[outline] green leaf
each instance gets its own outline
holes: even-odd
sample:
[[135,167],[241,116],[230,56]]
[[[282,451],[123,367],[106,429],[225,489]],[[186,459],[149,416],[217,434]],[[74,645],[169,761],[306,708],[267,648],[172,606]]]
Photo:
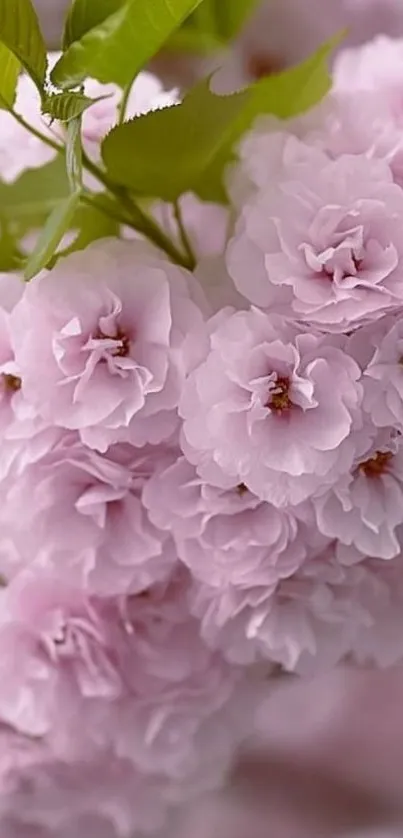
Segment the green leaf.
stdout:
[[181,28],[171,37],[167,46],[170,51],[205,53],[222,50],[228,42],[232,40],[239,32],[257,4],[257,0],[217,0],[204,0],[192,15],[188,17]]
[[228,0],[211,0],[215,6],[215,13],[217,29],[217,33],[223,40],[228,41],[232,39],[238,34],[253,11],[257,6],[257,0]]
[[141,195],[155,196],[172,201],[198,181],[203,171],[207,169],[231,132],[234,121],[247,102],[248,93],[241,93],[233,96],[221,97],[211,94],[208,80],[198,85],[185,99],[183,104],[150,113],[123,124],[112,131],[105,140],[102,147],[102,156],[110,177],[118,183],[126,186]]
[[[199,31],[213,35],[217,35],[216,4],[216,0],[204,0],[191,16],[191,20]],[[226,0],[221,0],[221,2],[226,2]]]
[[114,82],[125,87],[158,50],[171,34],[194,9],[201,0],[127,0],[119,9],[84,34],[80,40],[73,42],[55,66],[51,75],[53,83],[63,91],[81,84],[88,75],[102,82]]
[[33,252],[27,262],[24,273],[25,279],[30,280],[46,266],[52,258],[58,246],[64,235],[69,229],[75,213],[79,204],[81,195],[80,190],[73,193],[59,203],[48,218]]
[[47,63],[46,49],[36,13],[30,0],[0,0],[0,40],[14,55],[19,61],[33,80],[39,91],[42,95],[46,75]]
[[66,164],[61,154],[52,162],[38,169],[25,171],[14,183],[8,184],[0,183],[0,199],[1,215],[18,228],[18,234],[21,238],[28,231],[43,226],[47,216],[69,193],[69,185],[66,172]]
[[212,34],[199,31],[195,28],[185,26],[176,31],[170,39],[167,48],[171,51],[177,53],[204,54],[208,54],[222,49],[223,45],[222,41]]
[[43,101],[42,106],[42,113],[62,122],[67,122],[78,117],[87,109],[97,102],[108,97],[104,96],[93,99],[81,93],[67,92],[46,96]]
[[82,183],[82,155],[81,132],[81,116],[70,121],[67,128],[66,149],[66,162],[67,174],[69,181],[71,191],[74,192],[81,189]]
[[10,109],[13,108],[15,102],[18,78],[20,67],[20,62],[12,52],[0,41],[0,108]]
[[66,50],[72,43],[81,39],[86,33],[100,24],[107,18],[123,6],[126,0],[73,0],[72,4],[69,10],[66,18],[63,36],[63,49]]
[[196,86],[180,105],[149,113],[115,128],[105,139],[102,148],[103,159],[111,178],[141,195],[159,197],[171,201],[187,190],[194,190],[207,199],[224,200],[223,173],[226,165],[231,159],[236,145],[245,131],[249,130],[258,114],[267,113],[283,118],[292,117],[316,104],[330,87],[330,78],[327,67],[327,60],[334,40],[301,65],[278,75],[261,80],[245,90],[230,96],[218,96],[211,92],[207,81]]
[[0,271],[5,272],[18,269],[21,265],[21,255],[18,248],[16,237],[11,233],[10,226],[11,226],[5,219],[0,217]]

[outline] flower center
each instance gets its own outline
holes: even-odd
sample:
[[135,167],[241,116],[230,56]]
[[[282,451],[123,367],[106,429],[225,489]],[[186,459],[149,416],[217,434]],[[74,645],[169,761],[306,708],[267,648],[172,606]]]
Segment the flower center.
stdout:
[[53,636],[53,642],[56,647],[64,647],[67,641],[68,636],[68,632],[67,625],[63,624],[59,629],[58,633]]
[[18,392],[21,388],[22,383],[20,378],[11,374],[4,373],[2,376],[5,387],[7,391],[14,392]]
[[354,253],[353,252],[351,256],[355,271],[358,272],[359,272],[362,266],[362,264],[363,260],[356,257]]
[[101,329],[98,330],[95,336],[95,340],[111,340],[115,342],[114,347],[110,350],[110,354],[114,357],[127,357],[130,350],[130,338],[118,327],[115,335],[111,336],[103,333]]
[[394,455],[390,452],[382,452],[378,451],[372,458],[370,458],[359,465],[358,469],[364,473],[366,477],[373,479],[374,478],[378,478],[388,470],[388,466]]
[[294,406],[289,396],[290,380],[288,376],[279,376],[276,381],[270,393],[270,397],[266,405],[271,410],[276,413],[282,414],[282,413],[290,410]]
[[245,483],[240,483],[236,488],[236,490],[239,496],[242,497],[249,491],[247,485],[246,487]]
[[282,63],[275,55],[271,55],[268,53],[255,53],[249,60],[247,69],[249,74],[252,79],[257,80],[273,74],[283,70]]
[[362,267],[363,260],[359,258],[351,251],[350,258],[353,266],[353,270],[349,270],[349,268],[341,265],[335,265],[330,262],[324,264],[319,274],[320,277],[333,281],[336,277],[338,270],[340,273],[340,278],[345,279],[353,275],[357,275]]

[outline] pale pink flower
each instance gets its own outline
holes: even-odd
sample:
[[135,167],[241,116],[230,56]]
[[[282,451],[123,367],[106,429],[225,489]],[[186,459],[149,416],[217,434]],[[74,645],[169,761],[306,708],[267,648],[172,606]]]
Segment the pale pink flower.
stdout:
[[[344,345],[344,351],[357,362],[364,375],[375,354],[376,350],[382,342],[388,329],[391,325],[400,315],[394,316],[395,315],[382,318],[366,326],[361,327],[347,335]],[[365,396],[366,380],[363,376],[361,380],[364,395],[363,402],[363,408]],[[373,425],[371,417],[368,417],[368,424],[372,423],[372,436],[376,431],[376,427]]]
[[241,484],[225,491],[204,482],[190,463],[183,457],[163,469],[158,470],[144,488],[144,501],[150,511],[150,516],[156,525],[173,533],[179,556],[190,569],[195,577],[217,588],[233,585],[244,590],[254,586],[265,585],[268,589],[274,587],[280,579],[292,575],[306,557],[308,549],[308,532],[304,530],[291,512],[279,510],[255,496]]
[[51,740],[36,739],[21,736],[11,729],[2,726],[0,737],[1,750],[0,771],[0,821],[2,838],[65,838],[74,838],[82,834],[90,838],[130,838],[139,830],[153,831],[163,825],[171,785],[159,778],[142,775],[134,769],[129,761],[116,758],[112,750],[94,754],[88,752],[83,760],[59,760],[53,752]]
[[328,547],[325,551],[304,564],[294,575],[280,582],[274,591],[263,586],[243,591],[232,586],[219,590],[206,584],[194,588],[193,610],[201,620],[203,637],[214,648],[219,648],[230,661],[246,664],[262,660],[283,665],[285,669],[303,674],[310,674],[330,669],[352,651],[360,630],[373,625],[373,613],[378,609],[386,609],[389,601],[389,588],[365,565],[342,567],[335,556],[334,547]]
[[231,199],[239,211],[258,189],[267,189],[281,177],[299,179],[298,168],[305,164],[308,168],[312,168],[313,153],[316,148],[317,166],[323,166],[328,156],[335,159],[343,155],[362,155],[370,159],[381,159],[389,164],[395,181],[401,186],[403,182],[403,149],[402,132],[389,101],[377,90],[332,90],[319,105],[298,117],[285,121],[269,116],[260,116],[254,124],[253,129],[243,137],[238,149],[238,160],[228,168],[226,182]]
[[365,369],[365,376],[363,380],[364,390],[364,408],[369,414],[372,422],[378,427],[391,427],[403,433],[403,320],[399,317],[387,321],[384,333],[378,341],[373,356]]
[[402,80],[403,60],[403,40],[379,35],[372,40],[358,47],[341,50],[336,58],[333,70],[333,78],[336,89],[349,91],[354,90],[377,90],[389,98],[396,108],[396,116],[403,117],[403,84]]
[[[42,574],[22,573],[1,593],[0,646],[2,650],[0,667],[2,688],[0,692],[0,719],[21,733],[37,737],[51,734],[63,741],[72,724],[77,724],[80,715],[82,702],[100,700],[111,707],[123,690],[123,681],[116,665],[107,621],[85,596],[75,589]],[[59,710],[64,706],[64,719]],[[78,747],[72,742],[72,749]]]
[[371,611],[372,618],[369,624],[361,627],[354,642],[352,659],[360,666],[369,666],[380,669],[386,669],[396,666],[401,666],[403,659],[403,637],[402,616],[403,598],[402,575],[402,557],[401,553],[396,557],[386,562],[373,559],[365,563],[379,585],[383,586],[385,594],[374,601]]
[[[137,592],[168,576],[176,559],[176,553],[169,535],[155,527],[150,520],[142,498],[145,485],[155,469],[163,464],[166,452],[157,447],[138,449],[123,445],[112,446],[106,456],[87,448],[72,434],[63,438],[40,458],[18,469],[14,467],[4,483],[0,516],[3,537],[0,552],[0,570],[7,578],[23,566],[33,563],[51,569],[56,577],[98,595],[107,596]],[[20,509],[26,510],[20,519]]]
[[24,285],[20,278],[14,274],[0,273],[0,433],[3,434],[14,418],[21,400],[21,381],[18,368],[15,361],[10,332],[10,313],[23,295]]
[[314,145],[335,159],[344,154],[364,155],[369,159],[382,159],[389,164],[395,182],[403,186],[403,145],[401,125],[396,121],[395,115],[387,98],[378,90],[368,90],[350,92],[344,91],[335,91],[330,95],[313,111],[295,121],[289,126],[302,135],[306,143]]
[[339,539],[337,554],[341,562],[349,564],[370,556],[381,559],[390,559],[400,554],[403,519],[403,448],[400,438],[391,438],[390,433],[381,433],[370,446],[356,461],[349,472],[341,477],[338,483],[324,495],[314,499],[318,528],[325,536]]
[[216,778],[232,757],[236,746],[247,729],[245,717],[246,707],[250,712],[256,699],[253,674],[245,681],[243,671],[226,663],[220,654],[209,649],[200,636],[200,623],[189,615],[188,598],[191,582],[184,570],[180,569],[168,584],[157,585],[142,596],[129,598],[124,612],[127,641],[120,651],[120,667],[132,698],[123,703],[117,715],[116,746],[118,753],[128,756],[141,770],[163,773],[183,781],[195,774],[202,782],[206,768]]
[[393,181],[389,166],[382,160],[371,160],[359,155],[345,155],[331,161],[313,147],[311,165],[292,166],[289,175],[285,165],[271,186],[262,190],[243,207],[227,252],[227,266],[239,291],[254,304],[308,323],[326,331],[347,331],[403,305],[402,250],[400,228],[403,206],[403,192]]
[[310,173],[314,160],[318,167],[324,165],[328,159],[321,146],[325,142],[315,142],[315,133],[310,143],[306,142],[306,135],[311,131],[323,129],[323,119],[322,111],[326,106],[321,105],[297,119],[285,121],[269,116],[261,116],[256,120],[252,130],[244,135],[239,145],[237,161],[228,167],[226,178],[226,186],[232,202],[240,212],[244,205],[260,190],[268,190],[273,184],[277,184],[280,178],[289,176],[297,179],[306,167]]
[[[383,36],[379,36],[372,41],[360,47],[343,50],[336,59],[334,70],[334,81],[339,113],[339,126],[333,121],[333,137],[329,145],[338,148],[349,144],[353,138],[363,151],[372,156],[382,157],[389,162],[396,182],[403,185],[403,150],[402,137],[403,115],[403,41]],[[328,120],[328,129],[332,126]]]
[[158,443],[170,437],[177,427],[177,406],[186,373],[199,356],[198,332],[202,324],[202,314],[190,297],[197,285],[191,276],[142,243],[107,240],[61,260],[50,273],[43,273],[28,286],[23,299],[13,312],[12,330],[16,356],[24,383],[24,394],[47,422],[78,431],[84,443],[103,452],[113,441],[127,441],[141,447],[145,442]]
[[[0,481],[5,479],[10,480],[9,471],[12,464],[17,471],[27,462],[34,460],[53,445],[60,432],[57,428],[49,427],[37,413],[36,409],[25,399],[20,371],[16,362],[11,333],[11,314],[15,306],[22,298],[25,286],[18,275],[2,273],[0,277],[0,433],[1,437],[0,456]],[[4,533],[1,544],[4,545]]]
[[[35,136],[19,123],[10,112],[2,109],[0,124],[0,178],[7,183],[15,181],[25,170],[39,168],[53,160],[57,156],[57,151]],[[49,118],[41,115],[41,104],[38,90],[28,75],[24,74],[19,77],[15,109],[28,123],[47,137],[54,140],[58,139],[49,127]]]
[[211,321],[211,349],[205,360],[189,377],[185,383],[180,409],[183,418],[182,447],[186,456],[206,482],[228,489],[242,482],[260,498],[279,506],[295,504],[336,481],[339,475],[349,469],[355,457],[357,442],[354,432],[362,427],[360,368],[343,350],[340,341],[310,334],[299,333],[256,309],[235,314],[225,311]]
[[211,651],[201,639],[198,621],[189,614],[187,600],[189,583],[183,575],[134,597],[116,601],[88,598],[81,592],[35,568],[35,573],[23,572],[2,592],[0,628],[1,663],[0,720],[27,736],[49,737],[55,754],[64,760],[81,759],[109,750],[117,757],[129,760],[134,767],[148,774],[204,783],[215,761],[218,774],[224,769],[247,728],[245,709],[254,707],[256,687],[249,688],[242,670],[226,663],[218,652]]

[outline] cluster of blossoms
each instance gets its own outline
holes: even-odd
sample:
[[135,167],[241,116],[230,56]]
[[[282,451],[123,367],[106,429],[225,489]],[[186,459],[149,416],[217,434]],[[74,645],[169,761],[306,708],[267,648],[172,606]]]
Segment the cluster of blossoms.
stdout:
[[[16,274],[0,275],[0,576],[0,830],[2,838],[131,837],[135,831],[158,829],[167,805],[218,780],[250,725],[254,707],[277,667],[301,674],[316,672],[346,659],[388,667],[403,659],[403,238],[403,44],[380,40],[359,51],[339,56],[333,93],[314,111],[287,124],[262,117],[240,145],[238,159],[227,171],[230,211],[184,195],[181,210],[198,263],[192,275],[140,238],[105,239],[64,258],[25,286]],[[12,182],[24,168],[43,164],[54,151],[35,144],[21,125],[12,127],[2,118],[0,173]],[[90,108],[84,120],[84,145],[96,159],[100,140],[116,119],[116,93]],[[132,114],[168,101],[157,81],[148,75],[136,81]],[[154,209],[169,233],[173,221],[167,206]]]

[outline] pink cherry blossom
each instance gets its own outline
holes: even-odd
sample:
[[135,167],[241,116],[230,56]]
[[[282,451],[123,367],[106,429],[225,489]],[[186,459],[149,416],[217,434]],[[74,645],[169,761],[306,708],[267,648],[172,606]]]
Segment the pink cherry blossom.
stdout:
[[403,193],[393,181],[389,166],[382,160],[371,160],[359,155],[345,155],[331,161],[313,147],[311,165],[292,166],[289,175],[286,166],[280,168],[279,176],[269,188],[261,190],[242,210],[227,252],[227,266],[239,291],[253,303],[314,325],[325,331],[347,331],[399,307],[403,304],[402,259],[400,220],[403,209]]
[[279,510],[256,497],[241,484],[228,490],[223,490],[204,482],[198,475],[194,467],[182,457],[164,469],[158,470],[145,487],[144,501],[150,510],[150,516],[156,525],[173,532],[180,558],[186,563],[196,578],[218,588],[232,585],[243,590],[259,585],[273,588],[280,579],[292,575],[306,557],[310,535],[304,530],[291,512]]
[[[313,131],[322,129],[323,134],[324,114],[329,109],[328,98],[325,105],[321,105],[299,118],[285,122],[270,116],[261,116],[256,120],[252,130],[243,137],[238,148],[237,161],[227,168],[226,185],[233,204],[241,211],[248,202],[260,190],[269,189],[273,183],[278,183],[279,177],[291,176],[298,179],[300,170],[307,168],[310,172],[314,159],[317,166],[323,166],[328,159],[322,148],[324,141],[321,133],[321,142],[315,142],[316,136]],[[313,135],[311,142],[305,142],[311,131]]]
[[390,167],[395,182],[403,186],[403,145],[400,125],[396,120],[394,112],[388,100],[377,90],[354,91],[337,91],[329,96],[312,112],[294,121],[292,128],[300,134],[306,143],[314,145],[335,159],[344,154],[352,154],[363,155],[369,159],[380,159],[386,161]]
[[19,374],[18,368],[15,361],[10,332],[10,316],[11,312],[23,294],[24,286],[20,278],[13,274],[0,273],[0,432],[3,433],[13,420],[20,401],[21,380]]
[[51,838],[56,835],[65,838],[73,838],[84,833],[89,838],[131,838],[137,830],[153,831],[163,825],[170,789],[168,782],[138,774],[129,761],[116,758],[111,750],[95,756],[89,752],[82,761],[59,760],[53,752],[51,741],[24,737],[3,726],[0,737],[2,759],[0,763],[0,811],[2,834],[6,838]]
[[[11,479],[9,473],[12,465],[17,472],[24,464],[35,460],[51,447],[60,436],[59,429],[48,426],[38,414],[33,406],[25,399],[21,374],[15,359],[11,333],[11,313],[24,294],[24,285],[18,275],[1,273],[0,278],[0,431],[2,444],[0,448],[0,481]],[[4,545],[5,534],[3,532],[2,545]]]
[[[57,151],[36,137],[17,121],[10,112],[2,109],[0,128],[0,178],[7,183],[13,183],[26,169],[37,169],[55,159]],[[41,106],[39,92],[28,75],[24,74],[19,77],[15,111],[37,130],[50,139],[57,139],[49,126],[49,119],[41,115]]]
[[400,438],[392,439],[389,432],[378,436],[354,464],[350,472],[342,476],[339,482],[325,494],[314,501],[318,527],[323,534],[331,538],[337,538],[339,542],[337,551],[340,561],[348,564],[369,556],[382,559],[390,559],[400,554],[401,546],[398,534],[402,534],[403,516],[403,452]]
[[43,273],[27,287],[24,297],[13,313],[12,327],[16,358],[23,378],[25,395],[47,422],[78,431],[84,444],[104,452],[112,442],[126,440],[140,447],[147,442],[158,443],[170,437],[177,427],[177,406],[185,375],[199,354],[198,332],[202,324],[202,315],[192,299],[192,278],[140,242],[109,241],[95,244],[60,261],[50,273]]
[[219,653],[210,650],[201,639],[199,622],[190,616],[188,602],[191,580],[180,568],[168,584],[157,585],[142,596],[129,598],[125,611],[126,643],[121,649],[120,666],[133,699],[124,702],[120,708],[115,741],[119,754],[130,757],[142,771],[161,772],[183,782],[195,777],[197,783],[216,782],[231,759],[235,748],[247,731],[245,712],[252,712],[259,694],[260,675],[245,680],[242,669],[228,665]]
[[368,154],[383,157],[389,161],[395,179],[401,186],[403,182],[403,150],[401,136],[403,121],[403,85],[402,80],[403,58],[403,41],[382,36],[378,37],[360,47],[343,50],[336,59],[334,71],[334,82],[340,109],[341,103],[341,123],[337,129],[333,119],[333,145],[346,144],[347,138],[354,138]]
[[403,64],[403,40],[379,35],[372,40],[360,46],[342,50],[337,57],[333,69],[333,75],[335,87],[340,90],[379,90],[396,104],[396,113],[402,115],[403,98],[402,70]]
[[[352,645],[352,659],[360,666],[369,666],[379,669],[386,669],[396,666],[401,666],[403,660],[402,607],[403,600],[402,577],[402,554],[386,562],[372,559],[364,563],[378,584],[383,586],[384,594],[373,601],[371,609],[371,619],[367,625],[361,626]],[[355,567],[363,567],[362,564]]]
[[[144,488],[153,471],[163,463],[166,452],[157,447],[138,449],[123,445],[111,447],[106,456],[84,447],[74,435],[63,437],[42,457],[17,470],[13,469],[4,486],[0,516],[3,538],[0,554],[0,569],[7,578],[25,565],[35,563],[51,569],[55,575],[92,593],[109,596],[139,591],[168,576],[176,559],[176,552],[169,536],[154,526],[150,521],[142,499]],[[16,532],[16,523],[21,508],[26,510]],[[7,547],[4,540],[8,536]]]
[[258,189],[269,189],[272,183],[278,181],[279,172],[282,176],[298,178],[298,167],[305,165],[312,166],[313,147],[316,151],[318,164],[323,166],[329,156],[335,160],[343,155],[362,155],[369,159],[381,159],[388,163],[392,172],[394,181],[401,186],[403,182],[403,147],[401,127],[387,98],[378,90],[333,90],[315,108],[297,117],[286,121],[263,115],[257,119],[252,130],[243,137],[239,146],[237,162],[229,167],[227,173],[227,187],[233,202],[240,211]]
[[364,407],[368,412],[375,427],[386,428],[391,427],[403,433],[403,370],[402,366],[403,350],[403,320],[399,317],[387,321],[384,333],[379,340],[373,355],[365,370],[364,385]]
[[211,321],[211,349],[205,360],[189,377],[185,383],[180,409],[183,418],[182,449],[205,481],[227,489],[243,483],[260,498],[280,507],[297,503],[336,481],[339,475],[349,470],[355,456],[356,442],[355,431],[362,428],[360,368],[333,339],[297,332],[256,309],[248,312],[223,312]]
[[363,565],[342,568],[335,555],[334,547],[330,546],[306,563],[292,576],[281,581],[274,591],[263,586],[243,591],[239,588],[216,589],[206,584],[194,589],[193,610],[201,619],[203,636],[213,648],[220,648],[229,660],[246,665],[263,659],[273,663],[278,663],[286,669],[306,675],[330,669],[352,651],[361,630],[364,638],[366,628],[374,626],[374,613],[385,613],[389,603],[389,588],[370,568]]
[[243,671],[226,663],[218,652],[211,651],[201,639],[198,622],[189,614],[187,602],[188,581],[181,574],[169,582],[121,602],[88,598],[81,592],[36,569],[19,575],[2,594],[0,629],[1,664],[0,719],[23,735],[49,737],[55,755],[64,760],[85,759],[88,754],[104,753],[107,749],[143,772],[185,780],[203,782],[203,772],[210,773],[213,762],[217,761],[217,776],[228,763],[236,745],[247,731],[244,709],[256,700],[255,690],[245,683]]
[[[57,735],[62,741],[66,736],[66,729],[78,721],[84,699],[89,702],[99,700],[112,706],[124,688],[121,676],[116,665],[108,631],[108,623],[84,595],[67,585],[61,586],[53,578],[43,578],[43,574],[22,574],[2,593],[0,634],[2,681],[0,700],[0,718],[21,733],[32,736]],[[64,722],[60,723],[60,708],[64,703],[65,709]],[[77,747],[72,741],[72,748]]]

